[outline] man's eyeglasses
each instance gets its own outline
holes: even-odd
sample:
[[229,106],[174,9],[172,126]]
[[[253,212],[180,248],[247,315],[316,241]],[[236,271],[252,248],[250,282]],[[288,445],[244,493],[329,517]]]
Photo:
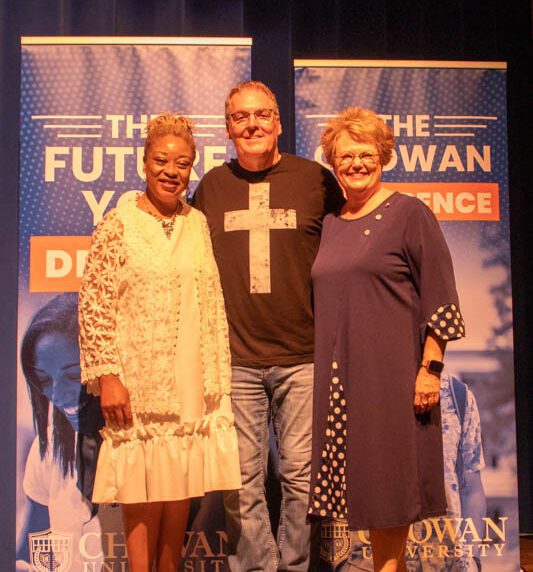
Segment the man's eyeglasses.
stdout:
[[258,109],[254,111],[250,112],[246,111],[237,111],[228,115],[234,123],[238,125],[243,125],[247,124],[251,115],[253,115],[256,121],[261,124],[267,125],[271,124],[274,120],[276,113],[273,109],[263,108],[265,109]]
[[361,161],[364,165],[368,166],[372,166],[377,163],[379,158],[379,154],[375,154],[367,152],[357,153],[346,153],[342,155],[336,155],[335,158],[339,166],[346,166],[350,165],[357,159]]

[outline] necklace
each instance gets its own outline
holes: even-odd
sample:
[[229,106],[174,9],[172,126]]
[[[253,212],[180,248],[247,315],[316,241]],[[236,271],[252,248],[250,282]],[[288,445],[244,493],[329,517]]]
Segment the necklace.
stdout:
[[183,205],[181,201],[179,201],[175,211],[170,217],[166,218],[161,215],[153,205],[145,193],[137,198],[138,207],[142,198],[147,214],[149,214],[159,221],[167,239],[171,238],[175,224],[176,218],[182,211]]

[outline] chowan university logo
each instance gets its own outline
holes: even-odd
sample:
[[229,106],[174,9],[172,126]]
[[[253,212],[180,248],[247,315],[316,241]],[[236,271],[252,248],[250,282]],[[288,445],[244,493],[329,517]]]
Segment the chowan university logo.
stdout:
[[31,562],[38,572],[65,572],[69,569],[71,562],[72,535],[67,533],[57,532],[48,529],[48,530],[36,533],[29,534],[29,543]]

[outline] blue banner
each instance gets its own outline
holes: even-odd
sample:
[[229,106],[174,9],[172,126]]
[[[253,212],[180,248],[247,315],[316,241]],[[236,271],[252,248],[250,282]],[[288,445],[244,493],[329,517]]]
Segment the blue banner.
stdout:
[[[395,62],[304,60],[295,62],[296,141],[298,154],[324,163],[319,139],[327,119],[350,106],[374,109],[393,129],[396,142],[393,158],[383,171],[383,180],[387,188],[413,195],[429,205],[439,219],[452,254],[462,310],[467,328],[467,338],[449,345],[446,355],[447,372],[441,391],[445,464],[452,468],[446,473],[448,513],[444,518],[427,520],[411,528],[407,550],[407,570],[481,570],[492,572],[515,572],[519,566],[511,288],[509,237],[509,194],[507,174],[506,80],[505,63],[469,62]],[[334,521],[322,526],[322,557],[325,568],[373,570],[368,533],[348,531],[344,522]],[[480,482],[470,500],[463,482],[480,474]],[[455,468],[459,458],[463,467]]]
[[[66,572],[127,571],[124,537],[119,506],[93,506],[88,489],[94,467],[99,411],[79,383],[79,352],[77,346],[77,293],[93,228],[109,208],[143,188],[142,163],[146,120],[164,110],[188,115],[196,124],[195,137],[198,149],[190,182],[190,193],[205,172],[231,157],[225,127],[224,102],[227,92],[237,82],[250,79],[251,40],[215,38],[22,38],[20,178],[19,346],[17,421],[17,570]],[[201,506],[193,505],[182,565],[185,570],[215,571],[224,563],[227,550],[220,499],[213,493]]]

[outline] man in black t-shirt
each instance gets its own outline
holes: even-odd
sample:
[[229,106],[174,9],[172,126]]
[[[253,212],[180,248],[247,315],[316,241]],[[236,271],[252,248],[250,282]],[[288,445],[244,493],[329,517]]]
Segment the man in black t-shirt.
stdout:
[[[323,215],[341,205],[342,195],[331,173],[317,163],[278,151],[278,138],[282,131],[276,98],[265,84],[253,81],[235,85],[226,99],[226,122],[228,137],[234,142],[237,158],[208,172],[197,187],[193,205],[205,213],[210,229],[215,257],[219,268],[229,323],[232,360],[232,403],[238,434],[243,490],[224,494],[229,546],[229,564],[232,571],[267,570],[308,570],[311,528],[306,519],[310,477],[313,369],[313,325],[310,270],[318,248]],[[265,495],[266,466],[269,446],[268,425],[271,417],[278,447],[282,499],[277,544],[272,534]]]

